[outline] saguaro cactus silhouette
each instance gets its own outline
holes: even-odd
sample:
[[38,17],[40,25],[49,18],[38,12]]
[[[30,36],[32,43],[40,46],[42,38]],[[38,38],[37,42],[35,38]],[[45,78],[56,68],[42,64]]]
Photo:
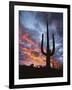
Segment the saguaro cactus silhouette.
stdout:
[[54,49],[50,50],[49,41],[49,35],[48,24],[48,20],[47,22],[47,44],[46,53],[43,49],[43,45],[44,39],[44,34],[42,34],[41,49],[41,51],[46,57],[46,63],[47,67],[50,67],[50,57],[54,54],[55,50],[55,45],[54,34],[52,34],[53,44],[53,48]]

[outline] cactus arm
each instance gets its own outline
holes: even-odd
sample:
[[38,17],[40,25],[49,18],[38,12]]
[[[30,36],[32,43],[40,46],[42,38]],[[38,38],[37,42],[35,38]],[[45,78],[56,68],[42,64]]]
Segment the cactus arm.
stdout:
[[53,41],[53,48],[50,53],[51,57],[54,53],[55,51],[55,45],[54,34],[52,35]]
[[41,51],[45,56],[46,54],[43,49],[43,41],[44,35],[42,33],[42,37],[41,46]]

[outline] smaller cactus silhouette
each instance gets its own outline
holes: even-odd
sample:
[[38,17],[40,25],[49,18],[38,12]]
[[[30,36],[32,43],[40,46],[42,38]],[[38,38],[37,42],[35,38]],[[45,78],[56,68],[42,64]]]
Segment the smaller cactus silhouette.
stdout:
[[50,57],[54,54],[55,50],[55,45],[54,34],[52,35],[53,43],[53,48],[54,49],[50,50],[49,43],[49,35],[48,24],[48,20],[47,22],[47,45],[46,52],[44,52],[43,47],[44,38],[44,34],[42,34],[41,49],[41,51],[46,57],[46,66],[49,67],[50,67]]

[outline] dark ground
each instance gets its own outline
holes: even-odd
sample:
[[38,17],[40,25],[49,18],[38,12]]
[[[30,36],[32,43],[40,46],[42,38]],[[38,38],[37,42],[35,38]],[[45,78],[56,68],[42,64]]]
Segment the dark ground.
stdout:
[[46,67],[37,68],[29,66],[19,65],[19,79],[23,79],[32,78],[43,78],[50,77],[48,78],[53,77],[62,77],[63,75],[63,68],[59,69],[54,69]]

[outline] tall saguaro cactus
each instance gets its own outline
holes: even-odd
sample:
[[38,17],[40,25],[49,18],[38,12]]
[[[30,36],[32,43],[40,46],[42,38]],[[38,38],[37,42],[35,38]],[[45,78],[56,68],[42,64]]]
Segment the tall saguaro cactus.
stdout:
[[41,51],[46,57],[46,63],[47,67],[50,67],[50,57],[54,54],[55,50],[55,45],[54,34],[52,34],[53,44],[53,48],[54,49],[50,50],[49,41],[49,35],[48,24],[48,20],[47,22],[47,45],[46,52],[44,52],[43,47],[44,38],[44,34],[42,34],[41,49]]

